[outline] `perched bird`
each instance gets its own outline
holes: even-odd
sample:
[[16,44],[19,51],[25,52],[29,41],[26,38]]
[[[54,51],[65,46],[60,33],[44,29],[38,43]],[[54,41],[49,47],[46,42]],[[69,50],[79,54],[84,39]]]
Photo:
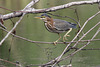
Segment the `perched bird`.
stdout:
[[49,32],[57,33],[59,36],[60,37],[54,42],[55,46],[56,44],[61,38],[61,36],[59,34],[63,32],[69,31],[63,36],[63,41],[66,42],[64,41],[68,39],[65,37],[69,36],[71,36],[67,34],[70,33],[72,30],[72,28],[76,28],[76,24],[68,22],[64,20],[56,19],[54,19],[45,13],[40,16],[34,18],[38,18],[42,20],[43,20],[46,28]]

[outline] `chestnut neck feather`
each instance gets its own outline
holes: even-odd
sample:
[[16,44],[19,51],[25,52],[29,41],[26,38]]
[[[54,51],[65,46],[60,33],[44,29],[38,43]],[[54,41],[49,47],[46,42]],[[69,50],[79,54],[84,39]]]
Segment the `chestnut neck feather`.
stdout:
[[47,23],[49,24],[53,27],[54,26],[53,21],[53,19],[51,18],[47,18]]

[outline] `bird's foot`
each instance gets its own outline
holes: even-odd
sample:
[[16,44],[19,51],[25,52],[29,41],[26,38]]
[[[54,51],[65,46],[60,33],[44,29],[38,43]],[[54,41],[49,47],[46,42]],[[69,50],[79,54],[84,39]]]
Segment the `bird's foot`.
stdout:
[[64,42],[69,39],[65,38],[71,36],[69,35],[64,35],[63,38],[63,42]]
[[66,42],[64,41],[69,40],[65,37],[63,37],[63,42]]
[[70,37],[70,35],[66,35],[66,37]]
[[53,42],[55,46],[57,44],[58,40],[57,40]]
[[53,42],[55,46],[59,40],[60,39],[57,40]]

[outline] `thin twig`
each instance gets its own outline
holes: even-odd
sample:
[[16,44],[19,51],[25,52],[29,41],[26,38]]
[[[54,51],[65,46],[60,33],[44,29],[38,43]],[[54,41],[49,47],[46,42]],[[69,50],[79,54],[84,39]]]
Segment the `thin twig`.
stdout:
[[[10,34],[17,38],[27,41],[32,43],[45,44],[55,44],[52,42],[47,42],[35,41],[29,39],[16,35],[12,33]],[[90,39],[86,40],[82,40],[78,42],[82,42],[95,41],[100,41],[100,39],[95,39],[91,40]],[[57,42],[57,44],[69,44],[70,42]],[[5,29],[0,27],[0,29],[1,29],[6,32],[9,32]],[[78,41],[74,41],[72,42],[70,43],[76,43]]]
[[[88,21],[87,19],[86,21],[80,30],[76,35],[71,42],[72,42],[78,37],[76,36],[80,36],[79,35],[84,28],[85,26],[88,22],[89,21],[100,13],[100,11],[98,12],[89,18],[88,17]],[[71,44],[70,42],[66,47],[62,53],[58,58],[57,61],[59,61],[66,51]],[[53,66],[57,63],[58,62],[56,62]],[[99,21],[98,24],[100,23]]]
[[18,20],[20,21],[17,21],[13,28],[9,31],[5,37],[0,41],[0,47],[2,44],[8,37],[10,35],[20,22],[24,16],[26,14],[22,14],[24,15]]
[[0,59],[0,61],[2,61],[8,63],[21,67],[21,65],[13,62],[2,59]]
[[7,10],[13,12],[14,12],[16,11],[3,7],[0,6],[1,9]]
[[[77,34],[73,39],[71,42],[72,42],[78,37],[76,36],[80,36],[79,35],[84,28],[85,26],[88,22],[89,21],[100,13],[100,11],[98,12],[89,18],[88,17],[88,21],[87,19],[86,21],[80,30]],[[67,46],[68,47],[71,43]]]
[[[72,56],[81,50],[85,47],[91,42],[89,40],[89,42],[74,52],[72,53],[68,56],[58,61],[59,62],[68,58],[71,56]],[[92,40],[95,38],[100,31],[100,26],[99,28],[95,34],[91,39]]]
[[[59,62],[64,60],[74,55],[85,47],[91,42],[89,41],[88,40],[87,44],[86,44],[74,52],[67,56],[63,58],[58,61],[56,60],[60,57],[59,56],[53,60],[52,60],[49,62],[43,65],[44,66],[51,65],[54,67],[55,65],[56,64],[54,63],[59,63]],[[95,34],[91,39],[92,41],[100,31],[100,27]],[[54,64],[54,65],[53,65],[52,64]]]
[[[21,21],[24,16],[26,13],[23,13],[23,14],[20,18],[16,23],[14,26],[7,34],[0,42],[0,47],[2,44],[8,37],[13,31]],[[30,7],[36,3],[35,0],[33,0],[21,11],[25,11],[25,10],[30,8]],[[36,1],[37,1],[38,0],[36,0]]]
[[68,16],[65,16],[55,15],[51,13],[47,13],[54,16],[65,18],[68,18],[76,22],[77,23],[79,22],[74,19]]
[[[80,41],[91,31],[96,27],[99,25],[100,25],[100,22],[98,22],[98,23],[85,33],[74,45],[73,47],[75,47],[78,43]],[[93,39],[92,38],[92,40],[93,40]]]

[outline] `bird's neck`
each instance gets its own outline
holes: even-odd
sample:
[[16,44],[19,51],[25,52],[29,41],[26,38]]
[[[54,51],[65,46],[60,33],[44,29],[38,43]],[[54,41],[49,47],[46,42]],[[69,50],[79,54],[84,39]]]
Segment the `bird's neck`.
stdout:
[[52,25],[53,27],[54,23],[53,25],[53,19],[52,18],[48,18],[46,23]]

